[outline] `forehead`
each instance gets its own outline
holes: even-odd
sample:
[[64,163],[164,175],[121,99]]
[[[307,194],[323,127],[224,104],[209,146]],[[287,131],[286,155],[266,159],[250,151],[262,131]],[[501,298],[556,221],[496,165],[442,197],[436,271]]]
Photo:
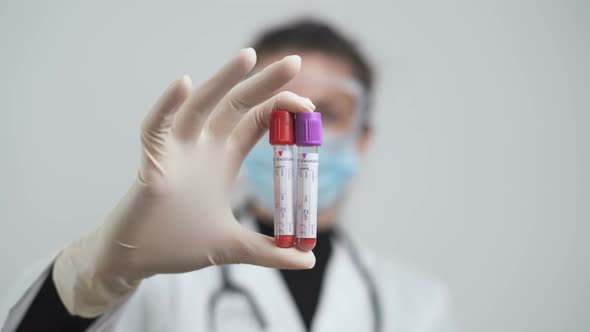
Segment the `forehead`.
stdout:
[[302,65],[301,70],[295,79],[286,84],[281,90],[288,90],[310,98],[318,97],[327,92],[320,87],[303,84],[305,77],[312,77],[327,78],[337,80],[346,80],[355,79],[353,68],[348,61],[338,56],[316,51],[300,51],[293,48],[266,55],[258,59],[256,70],[260,70],[270,64],[281,59],[287,55],[296,54],[302,58]]

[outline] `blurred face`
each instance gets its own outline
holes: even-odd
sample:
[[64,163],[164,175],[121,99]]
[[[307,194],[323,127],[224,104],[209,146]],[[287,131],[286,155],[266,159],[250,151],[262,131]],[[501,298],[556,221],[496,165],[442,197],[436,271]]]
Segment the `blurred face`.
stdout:
[[[285,50],[258,59],[257,71],[287,55],[298,54],[302,59],[302,68],[299,74],[279,91],[290,91],[304,97],[310,98],[316,107],[316,112],[322,113],[323,131],[323,143],[320,149],[318,200],[319,215],[318,228],[324,227],[336,218],[322,218],[322,214],[336,210],[348,187],[350,181],[356,173],[360,159],[366,149],[369,138],[368,130],[363,130],[361,106],[365,97],[362,87],[353,74],[353,69],[347,61],[328,54],[317,52],[300,52],[296,50]],[[257,209],[263,209],[266,215],[272,215],[273,200],[272,183],[272,149],[268,143],[268,138],[264,137],[254,149],[244,165],[251,184]]]

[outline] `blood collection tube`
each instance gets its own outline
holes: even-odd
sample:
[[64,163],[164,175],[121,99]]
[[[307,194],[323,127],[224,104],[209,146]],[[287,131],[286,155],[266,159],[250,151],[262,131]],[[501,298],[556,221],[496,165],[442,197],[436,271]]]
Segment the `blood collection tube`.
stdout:
[[279,247],[288,248],[293,246],[295,229],[294,218],[294,196],[293,192],[294,172],[294,165],[293,144],[295,143],[294,128],[294,115],[287,111],[276,110],[272,112],[270,118],[269,139],[270,143],[273,147],[274,197],[274,226],[275,244]]
[[322,128],[321,113],[313,112],[298,113],[295,122],[295,131],[297,150],[297,191],[296,214],[296,234],[295,245],[298,249],[306,251],[312,250],[316,244],[317,222],[318,169],[319,155],[318,148],[322,143]]

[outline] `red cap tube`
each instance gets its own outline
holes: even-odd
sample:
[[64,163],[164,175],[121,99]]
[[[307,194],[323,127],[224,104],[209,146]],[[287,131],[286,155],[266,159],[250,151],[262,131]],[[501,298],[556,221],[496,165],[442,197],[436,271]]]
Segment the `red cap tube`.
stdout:
[[269,137],[269,141],[271,145],[291,145],[295,144],[294,114],[287,111],[279,110],[271,111],[270,120]]
[[293,176],[294,169],[292,144],[293,146],[295,142],[295,125],[294,115],[288,111],[276,110],[270,114],[269,143],[274,146],[273,159],[275,193],[274,226],[275,243],[278,247],[287,248],[292,247],[294,242],[294,229],[295,225],[294,221]]

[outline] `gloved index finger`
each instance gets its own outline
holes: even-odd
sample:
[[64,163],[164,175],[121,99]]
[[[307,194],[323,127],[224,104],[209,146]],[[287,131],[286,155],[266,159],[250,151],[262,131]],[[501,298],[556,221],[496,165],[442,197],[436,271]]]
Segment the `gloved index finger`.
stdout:
[[228,140],[228,144],[232,150],[232,156],[234,156],[234,161],[239,167],[244,159],[253,147],[267,131],[269,126],[270,115],[273,110],[282,110],[289,111],[293,113],[304,112],[311,112],[315,110],[315,106],[309,99],[288,91],[282,91],[271,98],[260,104],[247,113],[235,128]]

